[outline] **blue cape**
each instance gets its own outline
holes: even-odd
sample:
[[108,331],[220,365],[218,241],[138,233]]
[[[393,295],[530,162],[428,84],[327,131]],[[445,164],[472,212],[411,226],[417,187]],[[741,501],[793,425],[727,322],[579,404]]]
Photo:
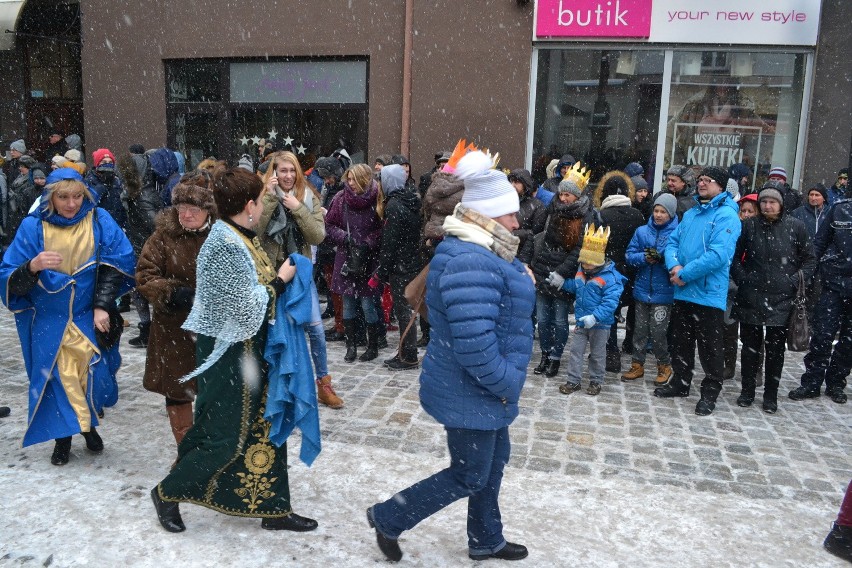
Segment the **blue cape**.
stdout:
[[316,390],[310,357],[303,326],[311,321],[312,302],[313,268],[310,259],[295,253],[288,257],[296,267],[296,275],[277,300],[275,319],[270,323],[264,357],[269,365],[267,402],[264,418],[271,423],[269,438],[278,448],[284,444],[294,428],[298,427],[302,434],[300,458],[309,467],[321,451],[321,444]]

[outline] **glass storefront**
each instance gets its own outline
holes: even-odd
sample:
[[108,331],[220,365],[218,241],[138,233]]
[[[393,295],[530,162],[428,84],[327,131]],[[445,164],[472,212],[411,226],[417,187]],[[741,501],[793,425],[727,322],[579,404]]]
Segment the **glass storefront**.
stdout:
[[568,152],[593,168],[593,181],[604,172],[637,160],[645,167],[647,181],[661,185],[663,171],[673,164],[685,164],[697,170],[708,165],[728,166],[742,161],[753,169],[751,185],[762,183],[772,166],[784,166],[792,179],[801,142],[801,119],[809,54],[805,52],[760,51],[711,51],[699,48],[680,50],[584,47],[538,47],[534,53],[535,93],[530,153],[534,177],[541,182],[545,176],[544,169],[551,160]]
[[296,153],[305,168],[311,167],[317,157],[328,155],[337,148],[345,147],[355,161],[366,155],[368,135],[368,62],[364,60],[313,60],[282,61],[175,60],[166,62],[169,144],[186,156],[188,167],[193,167],[206,157],[215,156],[233,161],[242,154],[249,154],[257,160],[265,146],[275,150],[289,150]]

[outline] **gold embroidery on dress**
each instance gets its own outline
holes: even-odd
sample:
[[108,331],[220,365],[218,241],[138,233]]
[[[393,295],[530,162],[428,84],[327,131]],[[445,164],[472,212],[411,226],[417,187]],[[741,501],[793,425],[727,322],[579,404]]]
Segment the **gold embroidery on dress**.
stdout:
[[269,478],[265,475],[272,467],[275,457],[275,449],[270,445],[269,434],[272,425],[264,418],[267,396],[264,392],[259,411],[251,428],[252,432],[257,433],[258,442],[252,445],[246,450],[244,464],[249,473],[237,472],[236,474],[243,486],[234,490],[237,495],[241,497],[243,502],[247,504],[247,508],[252,512],[264,501],[275,496],[275,492],[269,491],[277,477]]

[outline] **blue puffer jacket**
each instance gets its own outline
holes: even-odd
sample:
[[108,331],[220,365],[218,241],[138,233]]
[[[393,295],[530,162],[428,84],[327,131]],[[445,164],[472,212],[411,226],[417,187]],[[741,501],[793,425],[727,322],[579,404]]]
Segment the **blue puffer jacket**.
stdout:
[[617,271],[613,262],[607,259],[606,264],[598,271],[587,275],[581,266],[573,279],[567,279],[561,288],[568,293],[576,294],[575,305],[575,316],[578,321],[588,315],[593,315],[597,321],[593,329],[610,329],[615,320],[614,316],[627,279]]
[[695,196],[697,205],[687,211],[677,228],[669,237],[665,255],[666,265],[669,270],[678,265],[683,267],[678,275],[687,285],[674,287],[674,299],[725,310],[731,261],[742,226],[738,216],[738,206],[727,192],[723,191],[708,203],[701,204]]
[[626,259],[628,264],[637,268],[633,291],[633,297],[638,301],[650,304],[672,304],[674,290],[669,278],[669,274],[663,261],[650,265],[645,259],[645,248],[654,248],[663,257],[669,237],[679,224],[676,216],[662,226],[656,225],[652,216],[645,225],[636,230],[626,250]]
[[511,424],[518,414],[518,402],[525,379],[533,345],[532,315],[535,299],[534,285],[521,262],[516,259],[510,264],[484,247],[449,236],[436,248],[427,279],[426,303],[428,307],[431,335],[420,379],[420,400],[425,411],[446,427],[479,430],[495,430]]

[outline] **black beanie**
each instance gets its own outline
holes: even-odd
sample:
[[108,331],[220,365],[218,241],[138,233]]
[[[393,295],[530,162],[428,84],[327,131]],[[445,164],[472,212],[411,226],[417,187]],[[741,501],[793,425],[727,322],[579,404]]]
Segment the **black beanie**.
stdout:
[[704,176],[708,177],[712,179],[721,186],[722,190],[724,191],[727,185],[729,178],[728,172],[723,168],[715,166],[708,166],[703,169],[699,175],[699,177]]
[[808,195],[812,191],[816,191],[821,194],[826,204],[828,203],[828,193],[826,188],[824,184],[817,182],[807,191]]

